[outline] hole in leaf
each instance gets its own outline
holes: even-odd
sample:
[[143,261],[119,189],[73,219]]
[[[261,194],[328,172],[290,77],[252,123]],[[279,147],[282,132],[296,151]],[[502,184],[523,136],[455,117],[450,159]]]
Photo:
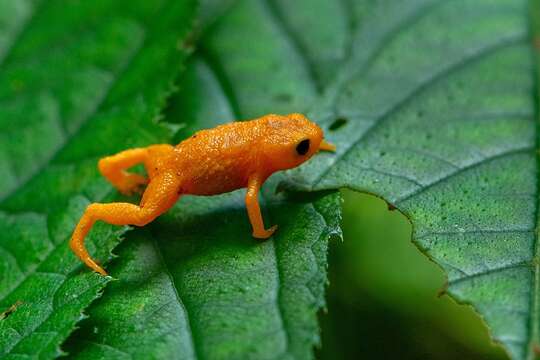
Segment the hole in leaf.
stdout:
[[274,99],[279,102],[290,103],[292,100],[292,96],[288,94],[278,94],[274,96]]
[[346,125],[348,121],[346,118],[340,117],[341,118],[337,118],[329,127],[329,130],[332,131],[336,131]]
[[[431,343],[441,344],[445,354],[438,360],[456,358],[479,359],[505,359],[502,348],[492,345],[485,325],[469,305],[459,305],[442,291],[441,298],[435,297],[446,280],[442,270],[419,251],[411,241],[412,226],[399,211],[389,212],[387,202],[375,197],[344,189],[343,233],[346,241],[331,243],[329,250],[329,284],[327,296],[328,312],[319,312],[322,328],[322,347],[317,350],[318,359],[355,358],[373,359],[378,358],[411,359],[424,357],[422,348],[407,347],[410,329],[422,329]],[[445,236],[426,236],[416,243],[424,250],[438,248],[438,255],[441,260],[451,261],[454,253],[467,251],[465,241],[469,240],[476,244],[472,237],[460,239],[464,243],[456,244],[451,251],[445,251],[439,244],[449,245]],[[363,341],[381,346],[374,350],[363,347]],[[389,338],[402,344],[398,347],[387,345]],[[357,337],[348,335],[361,333],[365,338],[359,343]],[[346,353],[341,357],[335,355]],[[425,225],[429,227],[430,220]]]

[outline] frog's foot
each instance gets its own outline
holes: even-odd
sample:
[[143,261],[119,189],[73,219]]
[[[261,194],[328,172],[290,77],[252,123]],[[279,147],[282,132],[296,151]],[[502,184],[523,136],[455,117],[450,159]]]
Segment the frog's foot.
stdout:
[[267,239],[272,236],[279,226],[275,225],[270,228],[271,229],[259,231],[253,231],[253,237],[257,238],[258,239]]
[[[179,197],[178,190],[179,184],[173,176],[164,176],[155,178],[151,181],[146,189],[141,202],[144,206],[139,206],[129,203],[106,203],[108,204],[95,203],[88,205],[83,215],[75,228],[70,242],[70,246],[74,253],[89,267],[95,271],[105,276],[107,274],[103,268],[91,257],[84,245],[85,238],[88,233],[96,221],[102,221],[114,225],[129,225],[144,226],[169,209],[176,202]],[[139,181],[134,177],[135,181]]]

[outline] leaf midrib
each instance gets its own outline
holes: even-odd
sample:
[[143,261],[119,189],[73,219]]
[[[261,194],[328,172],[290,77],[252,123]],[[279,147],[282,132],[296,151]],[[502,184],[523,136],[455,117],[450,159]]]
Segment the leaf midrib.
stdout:
[[166,275],[170,282],[172,287],[178,304],[182,309],[184,313],[186,319],[187,325],[187,331],[190,336],[190,341],[194,354],[194,359],[201,359],[203,358],[199,355],[203,353],[200,350],[200,345],[196,339],[193,329],[193,325],[191,319],[190,313],[186,304],[182,299],[179,292],[175,279],[172,274],[160,248],[154,236],[151,241],[153,247],[156,252],[158,258]]
[[[281,354],[275,355],[278,356],[289,353],[288,351],[290,340],[290,335],[287,329],[286,322],[284,316],[284,311],[281,302],[282,271],[280,267],[278,255],[273,236],[265,241],[271,241],[271,243],[275,260],[276,276],[277,277],[276,282],[277,286],[276,290],[276,297],[274,304],[278,311],[280,323],[280,330],[284,333],[286,342],[285,347]],[[232,92],[234,88],[230,85],[230,81],[228,80],[224,71],[215,71],[216,63],[208,63],[209,67],[216,76],[220,87],[227,98],[228,102],[230,100],[229,95],[222,89],[229,88]],[[243,118],[239,107],[235,107],[231,105],[232,112],[237,122],[238,120]],[[267,199],[262,191],[260,191],[259,195],[262,200],[261,204],[264,209],[264,203],[267,203]],[[265,223],[271,223],[271,217],[268,213],[265,213],[266,217]],[[234,97],[234,94],[230,94]]]

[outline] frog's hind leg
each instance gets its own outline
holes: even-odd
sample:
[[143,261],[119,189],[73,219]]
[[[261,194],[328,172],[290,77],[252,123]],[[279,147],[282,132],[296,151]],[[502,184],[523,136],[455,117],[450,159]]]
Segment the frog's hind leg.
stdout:
[[155,175],[156,164],[166,157],[173,149],[172,145],[165,144],[160,145],[155,145],[144,148],[136,148],[123,151],[117,154],[99,159],[98,167],[102,175],[108,179],[122,194],[129,195],[136,192],[148,183],[148,179],[144,176],[126,171],[127,169],[141,163],[145,164],[144,165],[151,180]]
[[144,226],[169,209],[179,199],[180,180],[173,174],[165,173],[159,175],[152,179],[145,191],[140,204],[136,205],[128,203],[111,203],[107,204],[95,203],[89,205],[81,218],[74,231],[70,242],[70,246],[74,253],[89,267],[95,271],[103,275],[107,275],[104,269],[97,264],[90,256],[84,245],[84,241],[86,236],[96,221],[101,220],[107,223],[115,225],[129,225]]

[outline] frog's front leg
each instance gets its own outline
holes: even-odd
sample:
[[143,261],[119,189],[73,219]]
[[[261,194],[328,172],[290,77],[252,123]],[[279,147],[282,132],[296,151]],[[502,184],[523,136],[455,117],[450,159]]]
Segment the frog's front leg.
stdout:
[[277,229],[277,225],[272,226],[269,230],[265,230],[258,199],[258,194],[264,180],[259,174],[255,174],[249,177],[247,190],[245,200],[249,219],[251,223],[253,230],[252,236],[260,239],[266,239],[270,237]]

